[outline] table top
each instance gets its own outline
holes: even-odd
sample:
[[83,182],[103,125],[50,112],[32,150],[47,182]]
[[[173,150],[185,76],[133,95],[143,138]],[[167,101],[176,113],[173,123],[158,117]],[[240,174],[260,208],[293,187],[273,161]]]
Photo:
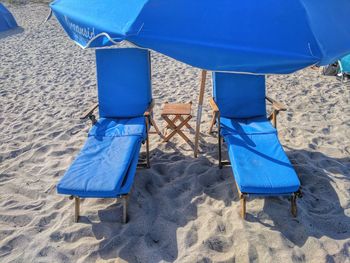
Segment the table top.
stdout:
[[161,115],[191,115],[191,109],[192,103],[165,103],[162,111]]

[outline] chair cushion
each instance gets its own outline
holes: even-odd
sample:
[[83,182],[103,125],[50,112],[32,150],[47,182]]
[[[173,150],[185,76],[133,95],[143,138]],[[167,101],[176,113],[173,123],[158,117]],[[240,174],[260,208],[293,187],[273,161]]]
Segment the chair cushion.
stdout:
[[130,191],[137,165],[139,153],[146,129],[143,118],[135,118],[130,120],[100,119],[91,129],[87,141],[78,155],[57,186],[58,193],[83,197],[108,198],[114,198],[119,195],[126,194]]
[[121,49],[100,49],[96,50],[96,59],[97,75],[98,89],[99,111],[100,117],[111,118],[121,118],[138,117],[143,115],[152,99],[150,72],[150,54],[148,50],[133,48],[123,48]]
[[233,119],[222,117],[220,118],[221,128],[221,132],[223,136],[232,134],[263,134],[274,133],[278,132],[276,130],[267,119],[265,116],[261,116],[263,117],[259,117],[244,119]]
[[245,74],[224,73],[214,72],[213,75],[213,97],[220,110],[221,117],[234,118],[249,118],[266,115],[265,90],[265,76],[261,76]]
[[88,136],[103,137],[112,137],[133,136],[140,136],[145,139],[146,133],[145,117],[135,117],[137,118],[121,119],[100,118],[97,122],[91,129]]
[[[261,118],[257,121],[249,120],[246,122],[231,120],[229,129],[224,128],[223,135],[228,147],[229,156],[237,185],[242,193],[246,193],[260,195],[278,195],[289,194],[297,191],[300,186],[300,182],[296,173],[281,145],[278,138],[276,130],[272,126],[266,118],[264,122]],[[224,119],[224,123],[229,121]]]

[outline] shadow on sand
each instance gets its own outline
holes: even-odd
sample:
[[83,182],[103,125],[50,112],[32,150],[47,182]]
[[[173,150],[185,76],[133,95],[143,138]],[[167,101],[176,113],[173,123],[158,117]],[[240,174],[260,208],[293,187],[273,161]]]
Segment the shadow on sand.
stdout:
[[[348,157],[338,159],[327,156],[320,152],[289,149],[285,147],[288,155],[300,178],[302,185],[303,198],[298,200],[298,217],[287,220],[287,216],[282,216],[275,205],[270,204],[276,201],[282,212],[283,207],[288,206],[288,199],[284,198],[267,198],[264,204],[264,211],[273,222],[273,225],[264,222],[257,217],[249,216],[247,219],[251,222],[258,222],[271,229],[281,232],[283,236],[296,245],[302,247],[310,236],[319,239],[325,236],[337,240],[345,240],[350,238],[350,215],[345,213],[343,206],[347,204],[348,200],[340,200],[339,195],[348,193],[349,189],[344,188],[338,183],[343,181],[349,184],[350,178],[350,158]],[[338,185],[333,181],[337,179]]]
[[[98,251],[94,252],[104,259],[114,259],[119,257],[128,262],[144,262],[174,261],[178,256],[178,248],[177,232],[197,218],[198,206],[204,202],[205,195],[223,202],[227,208],[239,200],[230,168],[219,170],[216,163],[210,162],[208,158],[202,156],[197,159],[183,154],[175,145],[169,142],[166,149],[170,151],[166,153],[156,149],[151,152],[152,169],[138,169],[129,205],[129,223],[121,225],[121,207],[115,203],[98,211],[99,222],[93,222],[86,218],[81,219],[82,223],[91,224],[94,235],[100,242]],[[324,236],[337,240],[350,239],[350,217],[346,215],[340,201],[338,193],[350,189],[338,189],[339,185],[332,183],[335,177],[339,180],[350,181],[350,158],[335,159],[318,152],[285,148],[289,157],[301,179],[304,197],[298,200],[298,218],[293,218],[290,214],[290,204],[287,197],[266,198],[264,202],[264,209],[256,215],[249,214],[249,201],[247,207],[247,224],[261,224],[270,229],[279,232],[292,243],[300,247],[311,237],[320,238]],[[196,237],[191,230],[186,233],[185,246],[197,242]],[[204,148],[211,149],[216,149],[216,145],[208,144]],[[211,151],[209,155],[214,157],[215,153]]]
[[[90,224],[96,239],[100,241],[99,248],[95,253],[104,260],[120,258],[129,262],[145,262],[174,261],[178,256],[178,245],[177,234],[178,230],[198,218],[197,207],[204,202],[206,196],[222,201],[226,207],[230,207],[233,202],[237,200],[236,195],[230,188],[233,183],[232,176],[224,170],[219,170],[217,166],[204,157],[194,158],[192,153],[188,156],[182,154],[181,148],[169,141],[166,145],[166,153],[156,149],[151,151],[151,169],[138,169],[129,201],[129,220],[127,224],[121,224],[122,208],[120,204],[115,203],[105,206],[98,212],[98,220],[91,220],[86,216],[81,216],[80,223]],[[188,246],[197,242],[195,234],[189,231],[185,239]],[[91,254],[92,259],[97,255]]]
[[0,32],[0,40],[5,38],[8,37],[16,35],[24,32],[24,29],[22,27],[18,27],[16,28],[2,32]]

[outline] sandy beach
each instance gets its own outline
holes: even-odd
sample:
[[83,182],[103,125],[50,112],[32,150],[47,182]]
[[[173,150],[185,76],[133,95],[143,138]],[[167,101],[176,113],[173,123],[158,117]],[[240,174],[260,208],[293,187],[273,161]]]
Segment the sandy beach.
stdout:
[[[248,199],[246,220],[241,220],[239,198],[230,166],[219,171],[217,157],[217,137],[208,133],[211,116],[208,100],[211,95],[211,81],[208,74],[202,123],[199,158],[194,158],[192,148],[178,136],[164,144],[158,135],[151,135],[151,169],[138,169],[130,201],[129,212],[130,220],[126,225],[121,224],[122,207],[111,199],[84,199],[81,208],[82,217],[79,223],[73,223],[73,201],[56,193],[56,185],[83,145],[91,123],[78,119],[97,99],[94,50],[83,50],[70,40],[54,18],[43,24],[50,10],[46,4],[7,5],[24,31],[14,35],[0,38],[0,262],[228,262],[350,262],[350,84],[343,85],[333,77],[323,77],[319,70],[306,69],[290,75],[267,76],[267,94],[288,106],[288,110],[280,114],[278,122],[280,140],[300,178],[304,197],[298,200],[298,218],[291,217],[288,198]],[[163,102],[193,102],[193,118],[190,124],[194,127],[201,71],[152,51],[152,72],[153,94],[156,103],[155,119],[159,126],[163,126],[160,114]],[[193,141],[194,133],[192,129],[188,134]]]

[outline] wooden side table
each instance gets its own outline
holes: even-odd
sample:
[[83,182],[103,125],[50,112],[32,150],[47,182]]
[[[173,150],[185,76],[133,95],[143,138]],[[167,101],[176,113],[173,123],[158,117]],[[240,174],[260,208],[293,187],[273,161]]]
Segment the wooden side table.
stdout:
[[[185,126],[190,129],[191,127],[189,122],[192,117],[191,113],[191,109],[192,103],[165,103],[161,114],[162,118],[166,121],[164,136],[164,142],[168,142],[175,134],[179,134],[185,141],[191,145],[190,139],[185,135],[181,129]],[[172,131],[168,134],[166,132],[168,128]]]

